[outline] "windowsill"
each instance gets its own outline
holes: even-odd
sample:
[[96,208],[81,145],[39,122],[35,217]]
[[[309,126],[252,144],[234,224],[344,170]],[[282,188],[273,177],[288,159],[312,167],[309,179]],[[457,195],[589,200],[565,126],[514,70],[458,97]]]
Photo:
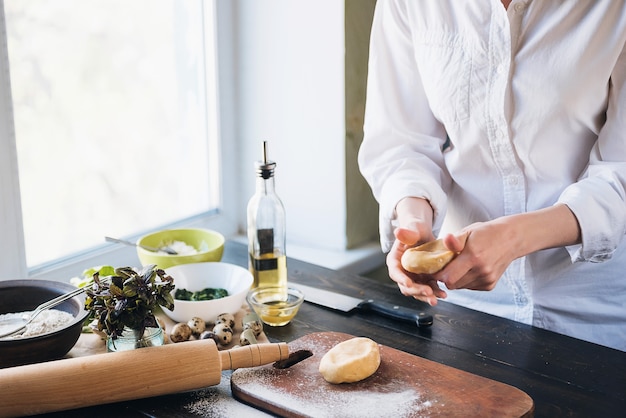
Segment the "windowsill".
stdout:
[[[303,261],[330,269],[358,275],[371,271],[385,264],[385,256],[382,252],[379,243],[369,243],[356,248],[342,251],[313,248],[288,243],[287,252],[288,257]],[[243,235],[230,238],[235,241],[243,243],[247,243],[247,238]]]
[[[288,242],[287,253],[288,257],[300,260],[334,270],[352,274],[362,275],[383,266],[385,262],[385,257],[378,243],[371,243],[352,249],[343,251],[322,249],[290,244]],[[61,263],[41,270],[31,275],[32,278],[69,281],[70,278],[79,276],[82,270],[91,266],[103,265],[126,266],[140,266],[139,262],[135,251],[128,247],[111,245],[94,253],[88,253],[68,264]],[[228,239],[247,245],[247,237],[240,235],[228,237]],[[81,268],[76,269],[79,264]]]

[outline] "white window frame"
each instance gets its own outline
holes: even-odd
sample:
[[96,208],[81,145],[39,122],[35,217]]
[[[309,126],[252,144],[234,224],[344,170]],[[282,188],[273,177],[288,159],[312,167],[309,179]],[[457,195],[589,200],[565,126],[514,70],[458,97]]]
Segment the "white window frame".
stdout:
[[[0,0],[0,280],[12,279],[35,278],[67,281],[89,267],[103,264],[136,266],[139,262],[135,253],[127,248],[105,243],[99,248],[30,272],[27,266],[23,231],[17,156],[13,115],[4,8],[4,1]],[[236,148],[234,126],[234,113],[233,44],[233,4],[228,0],[215,0],[205,3],[204,20],[215,22],[216,36],[205,39],[207,54],[217,53],[217,63],[214,74],[207,74],[207,106],[210,116],[208,123],[211,134],[218,135],[219,149],[211,149],[211,164],[219,164],[221,176],[215,180],[218,187],[221,204],[216,213],[209,213],[182,221],[171,226],[193,226],[211,228],[219,231],[228,237],[238,233],[237,209],[238,205],[237,188],[240,174],[236,162]]]

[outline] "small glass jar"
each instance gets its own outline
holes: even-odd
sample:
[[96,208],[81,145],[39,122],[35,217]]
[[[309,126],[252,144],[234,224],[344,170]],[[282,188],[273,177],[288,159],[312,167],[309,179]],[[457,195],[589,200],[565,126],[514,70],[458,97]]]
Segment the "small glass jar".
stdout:
[[132,350],[137,348],[157,346],[160,346],[164,344],[164,334],[162,328],[158,327],[153,328],[146,328],[142,337],[138,337],[136,330],[129,328],[125,328],[121,336],[114,339],[110,337],[107,338],[107,351],[112,352]]

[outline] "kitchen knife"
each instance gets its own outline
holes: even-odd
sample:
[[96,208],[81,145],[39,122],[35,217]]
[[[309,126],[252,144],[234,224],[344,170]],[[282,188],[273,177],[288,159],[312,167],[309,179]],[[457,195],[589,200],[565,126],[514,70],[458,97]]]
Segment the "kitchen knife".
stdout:
[[433,323],[433,317],[423,312],[419,312],[388,303],[371,299],[360,299],[329,291],[308,286],[298,283],[289,282],[289,286],[297,289],[303,292],[305,301],[329,308],[347,313],[355,309],[359,309],[363,311],[368,311],[392,318],[416,323],[419,328],[430,327]]

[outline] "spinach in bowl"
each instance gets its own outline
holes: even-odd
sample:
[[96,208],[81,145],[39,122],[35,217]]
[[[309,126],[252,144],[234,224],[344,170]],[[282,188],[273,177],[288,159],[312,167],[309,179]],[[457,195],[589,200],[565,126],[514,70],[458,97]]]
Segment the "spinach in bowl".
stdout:
[[228,290],[221,288],[206,288],[199,291],[191,291],[184,289],[176,289],[174,294],[174,298],[178,300],[193,301],[204,301],[218,299],[228,296]]

